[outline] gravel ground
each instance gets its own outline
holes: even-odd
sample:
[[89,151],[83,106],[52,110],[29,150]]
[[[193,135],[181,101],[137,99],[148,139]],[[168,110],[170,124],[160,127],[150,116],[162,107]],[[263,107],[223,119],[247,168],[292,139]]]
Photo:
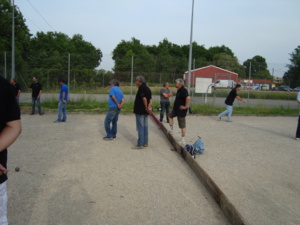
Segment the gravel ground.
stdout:
[[[54,124],[57,114],[46,114],[42,116],[22,115],[23,132],[16,142],[9,149],[9,168],[8,193],[9,197],[8,210],[8,218],[11,225],[64,224],[89,224],[93,225],[100,224],[210,224],[214,225],[229,224],[217,205],[183,159],[175,152],[162,132],[149,117],[149,126],[150,138],[149,147],[141,150],[134,150],[130,148],[136,144],[137,134],[135,127],[135,119],[133,115],[120,115],[118,138],[113,141],[105,141],[101,139],[105,135],[103,122],[106,115],[69,114],[67,123]],[[16,166],[21,167],[19,172],[13,171]]]

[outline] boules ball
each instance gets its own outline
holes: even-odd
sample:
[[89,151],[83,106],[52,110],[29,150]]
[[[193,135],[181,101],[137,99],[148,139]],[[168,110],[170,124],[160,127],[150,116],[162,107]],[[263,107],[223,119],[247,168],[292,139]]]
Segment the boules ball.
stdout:
[[16,172],[19,172],[20,170],[19,166],[18,168],[17,166],[15,169]]

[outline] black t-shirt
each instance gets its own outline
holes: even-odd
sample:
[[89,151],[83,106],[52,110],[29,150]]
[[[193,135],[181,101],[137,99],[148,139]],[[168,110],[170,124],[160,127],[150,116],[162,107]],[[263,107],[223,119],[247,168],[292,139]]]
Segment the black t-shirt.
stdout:
[[[21,119],[20,118],[20,110],[15,98],[14,92],[10,83],[4,78],[0,76],[0,133],[5,127],[7,122],[8,122]],[[0,152],[0,164],[6,168],[7,168],[7,149],[6,149]],[[0,183],[4,183],[7,179],[6,175],[2,175],[1,177],[0,175]]]
[[152,94],[150,88],[144,83],[140,85],[137,92],[134,104],[134,112],[135,114],[144,115],[148,114],[145,108],[142,98],[145,97],[146,97],[148,105],[149,104],[151,97],[152,99]]
[[176,96],[173,109],[174,111],[175,113],[176,111],[177,116],[182,117],[186,116],[187,112],[187,109],[182,110],[179,108],[182,104],[184,107],[186,103],[186,99],[189,95],[187,89],[183,86],[177,90]]
[[232,106],[235,99],[237,95],[237,93],[236,88],[235,88],[231,90],[225,101],[226,106],[227,105],[231,105]]
[[19,90],[21,90],[20,85],[17,83],[16,83],[13,85],[12,86],[16,97],[18,94]]
[[36,97],[35,98],[39,95],[40,91],[41,89],[42,91],[42,86],[41,84],[37,82],[38,83],[32,83],[30,87],[32,90],[32,97]]

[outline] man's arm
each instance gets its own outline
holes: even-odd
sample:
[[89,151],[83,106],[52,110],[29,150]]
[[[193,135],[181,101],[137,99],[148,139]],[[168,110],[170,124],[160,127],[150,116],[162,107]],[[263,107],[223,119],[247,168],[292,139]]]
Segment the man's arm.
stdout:
[[40,90],[39,95],[38,93],[37,99],[39,99],[42,92],[42,90]]
[[187,96],[186,98],[186,102],[184,106],[182,105],[179,107],[181,110],[186,109],[188,109],[190,101],[190,96]]
[[62,101],[65,105],[66,101],[65,99],[66,93],[66,92],[62,92]]
[[17,138],[20,134],[22,130],[21,121],[19,120],[13,120],[15,121],[7,122],[5,128],[1,131],[0,136],[0,151],[2,151],[11,145]]
[[238,96],[236,96],[237,99],[244,102],[245,104],[246,102],[247,101]]

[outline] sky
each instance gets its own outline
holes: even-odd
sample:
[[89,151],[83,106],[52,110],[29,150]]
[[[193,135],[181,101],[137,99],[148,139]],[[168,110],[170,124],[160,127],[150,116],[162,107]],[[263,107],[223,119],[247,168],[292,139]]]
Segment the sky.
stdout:
[[[114,49],[122,40],[130,41],[133,36],[145,45],[157,45],[164,39],[178,45],[185,45],[190,43],[191,20],[192,10],[192,0],[68,0],[14,0],[26,20],[27,25],[33,35],[40,31],[46,32],[50,31],[61,32],[71,37],[75,34],[81,34],[85,41],[91,42],[94,46],[102,51],[103,57],[99,68],[109,70],[115,65],[111,57]],[[231,49],[241,64],[245,61],[259,55],[266,59],[270,73],[281,78],[287,70],[286,65],[290,63],[290,55],[300,44],[300,31],[299,27],[300,17],[300,0],[194,0],[193,40],[206,48],[224,45]]]

